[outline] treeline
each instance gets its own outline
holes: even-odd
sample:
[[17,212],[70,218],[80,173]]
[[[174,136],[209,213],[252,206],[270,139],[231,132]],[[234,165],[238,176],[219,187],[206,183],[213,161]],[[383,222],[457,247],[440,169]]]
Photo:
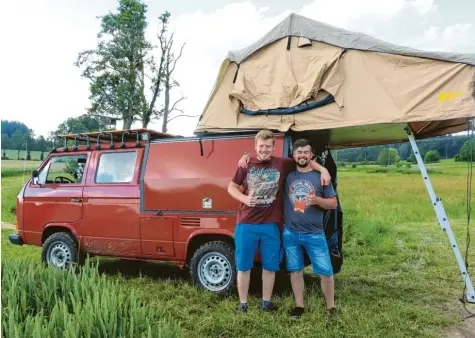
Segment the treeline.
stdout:
[[[392,144],[387,145],[345,149],[332,151],[333,156],[337,162],[354,162],[378,164],[392,164],[401,160],[416,163],[409,141],[404,143]],[[422,140],[416,141],[423,159],[427,162],[436,162],[441,159],[453,158],[460,161],[466,161],[470,159],[470,146],[467,136],[452,136],[448,135]],[[475,160],[475,143],[472,142],[472,149],[473,157]]]
[[60,124],[55,131],[49,133],[47,137],[35,135],[34,131],[22,122],[3,120],[1,122],[1,139],[2,159],[8,159],[5,150],[17,150],[17,155],[16,159],[20,159],[20,152],[27,151],[26,159],[31,161],[31,151],[41,151],[40,159],[43,160],[45,156],[53,147],[53,140],[56,135],[90,132],[110,129],[110,126],[102,124],[100,118],[85,114],[75,118],[69,118]]

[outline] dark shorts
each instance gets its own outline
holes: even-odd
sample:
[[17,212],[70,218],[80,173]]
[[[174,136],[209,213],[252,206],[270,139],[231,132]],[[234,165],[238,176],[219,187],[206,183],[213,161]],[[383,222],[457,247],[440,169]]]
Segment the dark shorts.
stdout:
[[283,244],[286,255],[286,267],[289,272],[296,272],[304,269],[304,259],[303,250],[305,249],[311,261],[313,270],[313,273],[325,276],[333,276],[333,268],[331,264],[331,260],[326,238],[324,234],[311,234],[299,233],[292,231],[287,228],[284,228],[283,235]]
[[235,230],[235,255],[236,267],[238,271],[247,271],[252,269],[257,251],[259,248],[263,269],[270,271],[279,271],[283,253],[281,248],[280,231],[277,223],[257,224],[251,224],[237,223]]

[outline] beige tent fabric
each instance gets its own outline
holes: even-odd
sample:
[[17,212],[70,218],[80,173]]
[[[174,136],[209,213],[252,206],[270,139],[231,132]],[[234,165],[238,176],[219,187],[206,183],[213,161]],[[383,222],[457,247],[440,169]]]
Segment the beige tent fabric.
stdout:
[[[296,131],[329,129],[373,125],[416,122],[427,126],[419,132],[420,137],[441,135],[445,132],[456,132],[466,129],[467,119],[475,117],[475,101],[472,95],[475,75],[475,66],[438,60],[350,49],[341,56],[342,49],[312,40],[312,47],[298,38],[292,38],[292,47],[289,52],[286,47],[287,40],[283,39],[265,47],[252,55],[241,64],[235,85],[233,81],[238,66],[234,63],[223,64],[220,76],[222,81],[217,83],[215,90],[196,128],[195,132],[221,131],[268,128],[285,132],[291,129]],[[254,110],[296,105],[312,95],[312,90],[319,89],[317,99],[321,99],[331,93],[336,97],[336,103],[291,115],[266,115],[251,116],[240,113],[240,99],[248,109]],[[361,145],[376,144],[378,140],[366,139],[363,133],[359,140],[352,140]],[[279,79],[285,79],[286,86],[279,86]],[[265,61],[271,64],[268,69],[262,66]],[[300,56],[304,62],[300,63],[296,61]],[[306,47],[297,47],[303,43]]]
[[[343,52],[343,49],[302,38],[293,38],[291,42],[291,49],[287,50],[288,39],[282,39],[255,53],[240,64],[235,83],[230,93],[231,96],[241,101],[244,107],[252,111],[292,107],[313,99],[321,88],[332,94],[336,95],[343,81],[343,77],[341,73],[339,59]],[[339,103],[343,102],[340,97]]]

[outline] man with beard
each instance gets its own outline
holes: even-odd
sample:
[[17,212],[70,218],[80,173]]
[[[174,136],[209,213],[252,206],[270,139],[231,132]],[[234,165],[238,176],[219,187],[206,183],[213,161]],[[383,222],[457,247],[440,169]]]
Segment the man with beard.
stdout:
[[286,255],[286,266],[291,275],[291,282],[296,304],[295,308],[291,312],[291,317],[298,318],[304,313],[304,280],[303,276],[304,262],[304,254],[304,249],[311,260],[313,272],[321,277],[321,287],[326,303],[328,315],[335,315],[333,270],[329,251],[323,226],[324,209],[335,209],[337,205],[336,194],[331,184],[321,186],[320,173],[313,170],[310,165],[312,150],[310,143],[304,139],[298,139],[293,145],[293,157],[297,165],[297,170],[290,173],[286,178],[284,204],[284,214],[283,245]]
[[[278,308],[270,302],[275,279],[275,272],[279,270],[282,257],[280,234],[278,223],[283,219],[282,200],[284,193],[284,186],[286,175],[295,169],[295,162],[289,158],[272,156],[276,139],[270,130],[262,130],[255,136],[255,144],[256,158],[244,155],[234,176],[228,187],[228,192],[232,197],[241,202],[237,215],[237,224],[235,230],[235,255],[237,274],[237,286],[240,300],[240,304],[237,310],[239,314],[248,311],[248,296],[250,273],[254,263],[254,258],[259,248],[263,270],[262,274],[263,290],[261,309],[267,312],[274,312]],[[322,172],[323,184],[330,184],[331,180],[328,170],[312,160],[308,165]]]

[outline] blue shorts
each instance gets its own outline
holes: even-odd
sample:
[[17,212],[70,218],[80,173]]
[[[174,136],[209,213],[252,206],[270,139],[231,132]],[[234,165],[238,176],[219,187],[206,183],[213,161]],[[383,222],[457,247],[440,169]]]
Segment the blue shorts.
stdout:
[[304,260],[303,249],[305,249],[311,261],[313,270],[313,273],[325,276],[333,276],[333,268],[331,264],[331,260],[326,238],[324,234],[312,234],[298,233],[290,230],[284,227],[283,236],[283,244],[286,255],[286,267],[289,272],[296,272],[304,269]]
[[238,271],[247,271],[252,269],[257,251],[259,248],[263,269],[270,271],[279,271],[283,253],[281,248],[280,231],[277,223],[255,224],[251,224],[237,223],[234,234],[235,248],[235,255],[236,267]]

